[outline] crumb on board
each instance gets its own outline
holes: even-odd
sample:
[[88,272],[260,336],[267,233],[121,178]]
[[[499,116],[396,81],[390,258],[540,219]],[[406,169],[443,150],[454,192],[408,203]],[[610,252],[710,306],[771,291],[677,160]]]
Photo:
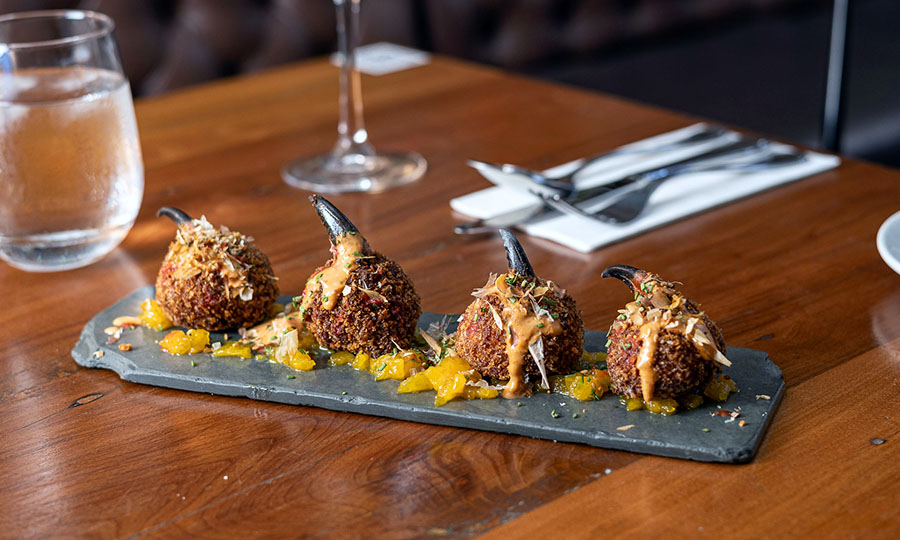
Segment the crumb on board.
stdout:
[[92,355],[93,357],[98,359],[103,357],[105,353],[104,352],[103,350],[96,350]]
[[625,425],[617,427],[616,429],[619,431],[626,431],[636,426],[633,424],[628,424],[630,425]]
[[118,345],[118,349],[121,351],[131,351],[133,347],[130,343],[124,343]]
[[763,394],[758,394],[755,396],[756,400],[771,400],[771,396]]

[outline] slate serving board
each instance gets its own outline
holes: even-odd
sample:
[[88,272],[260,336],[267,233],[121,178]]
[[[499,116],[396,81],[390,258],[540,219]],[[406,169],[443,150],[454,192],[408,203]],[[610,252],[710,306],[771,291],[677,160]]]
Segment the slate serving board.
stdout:
[[[741,390],[721,406],[730,411],[740,406],[740,417],[736,420],[711,415],[718,407],[708,401],[699,408],[667,417],[642,411],[626,411],[615,395],[606,395],[599,401],[582,402],[559,394],[539,394],[517,400],[506,399],[455,401],[438,408],[433,405],[434,393],[396,394],[399,381],[374,381],[372,375],[344,366],[323,366],[306,373],[265,361],[213,357],[207,354],[176,356],[161,352],[156,342],[166,334],[141,327],[125,331],[117,344],[109,344],[103,331],[119,315],[137,315],[142,300],[155,296],[152,285],[137,290],[94,317],[85,327],[72,353],[76,362],[84,367],[111,369],[127,381],[164,387],[229,396],[239,396],[268,401],[395,418],[401,420],[515,434],[557,441],[581,443],[598,447],[702,461],[736,463],[752,460],[785,390],[781,369],[772,363],[765,352],[729,347],[728,356],[734,365],[726,370],[736,381]],[[605,332],[585,331],[585,348],[590,351],[603,351],[607,337]],[[419,322],[421,328],[441,319],[444,315],[424,313]],[[117,347],[124,342],[133,345],[132,351],[122,352]],[[222,333],[211,333],[211,341],[222,341]],[[634,427],[623,431],[616,428],[629,425]],[[755,398],[759,395],[771,396],[769,400]],[[746,425],[740,428],[738,420],[746,420]]]

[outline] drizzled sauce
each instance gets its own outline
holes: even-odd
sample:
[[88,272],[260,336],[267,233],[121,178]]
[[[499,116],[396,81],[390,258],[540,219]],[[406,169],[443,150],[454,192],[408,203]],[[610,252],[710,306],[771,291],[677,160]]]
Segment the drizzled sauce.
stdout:
[[[528,282],[527,278],[511,273],[498,276],[491,287],[487,287],[488,294],[493,294],[502,301],[502,309],[499,320],[503,323],[501,329],[505,335],[505,346],[508,363],[509,381],[503,391],[503,397],[508,398],[521,397],[527,390],[524,378],[524,370],[525,354],[544,336],[559,335],[562,331],[562,325],[548,314],[541,315],[535,312],[534,306],[543,295],[536,292],[541,289],[546,289],[542,294],[552,294],[550,287],[536,287],[535,282],[529,287],[511,286],[506,280]],[[535,362],[542,367],[543,360],[532,356]]]
[[332,264],[317,272],[307,284],[299,311],[303,313],[315,302],[320,302],[322,307],[327,310],[333,309],[345,286],[350,274],[358,265],[357,261],[362,255],[364,244],[362,237],[358,234],[349,233],[340,237],[336,244],[332,246],[333,258]]
[[292,312],[285,315],[279,316],[261,323],[250,329],[247,333],[246,341],[255,349],[264,347],[268,345],[278,345],[282,336],[294,329],[300,329],[303,325],[302,319],[299,312]]
[[653,363],[658,343],[658,335],[660,327],[659,322],[645,324],[641,327],[639,334],[642,344],[640,348],[636,365],[639,371],[641,382],[642,394],[644,401],[652,401],[654,388],[657,380],[657,375]]

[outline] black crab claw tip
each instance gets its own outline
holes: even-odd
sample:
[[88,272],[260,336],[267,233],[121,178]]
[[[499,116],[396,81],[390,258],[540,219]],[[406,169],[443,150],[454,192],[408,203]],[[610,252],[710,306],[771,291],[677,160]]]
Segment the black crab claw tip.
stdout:
[[639,277],[647,274],[645,271],[628,265],[615,265],[607,268],[602,272],[601,277],[604,278],[613,277],[622,281],[628,285],[633,293],[639,285]]
[[515,236],[508,229],[502,228],[500,232],[506,252],[509,268],[518,274],[529,277],[536,277],[534,270],[523,248]]
[[339,238],[348,233],[354,233],[358,234],[358,230],[354,224],[339,210],[329,201],[323,197],[318,195],[311,195],[309,199],[327,230],[332,244],[335,244]]
[[192,221],[192,218],[188,214],[181,210],[173,207],[161,207],[157,212],[157,216],[160,217],[165,216],[173,220],[179,226]]

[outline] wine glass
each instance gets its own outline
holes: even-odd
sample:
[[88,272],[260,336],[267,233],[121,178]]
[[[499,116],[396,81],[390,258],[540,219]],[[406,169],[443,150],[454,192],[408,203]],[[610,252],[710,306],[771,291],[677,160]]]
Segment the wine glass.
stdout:
[[339,52],[341,56],[338,137],[337,142],[331,152],[327,154],[299,158],[286,164],[281,171],[283,180],[293,187],[324,193],[363,192],[378,192],[415,181],[423,175],[427,167],[424,158],[415,152],[377,152],[368,141],[368,135],[364,125],[360,80],[355,61],[355,50],[358,43],[360,0],[333,0],[336,10],[336,21]]

